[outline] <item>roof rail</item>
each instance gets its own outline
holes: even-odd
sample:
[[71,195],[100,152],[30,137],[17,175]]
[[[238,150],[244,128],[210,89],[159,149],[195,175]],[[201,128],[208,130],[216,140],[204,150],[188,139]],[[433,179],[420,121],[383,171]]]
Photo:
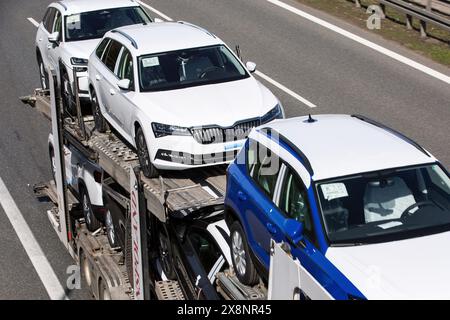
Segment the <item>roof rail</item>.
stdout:
[[202,31],[211,36],[214,38],[216,38],[216,36],[214,34],[203,28],[194,24],[184,21],[178,21],[177,23],[183,24],[189,26],[190,26],[197,29]]
[[394,129],[391,128],[376,121],[361,115],[351,115],[351,117],[355,118],[370,124],[387,131],[408,143],[413,146],[424,154],[429,157],[431,157],[431,155],[421,146],[416,142],[410,138],[399,132]]
[[120,30],[114,30],[110,31],[113,33],[117,33],[128,39],[131,43],[135,49],[138,49],[138,46],[136,42],[131,36],[124,32]]
[[65,10],[67,10],[67,6],[62,2],[64,1],[58,1],[57,3],[61,5]]
[[312,178],[313,174],[314,176],[314,171],[309,160],[305,154],[294,144],[288,139],[280,133],[274,129],[269,127],[265,127],[260,130],[267,132],[268,137],[272,137],[272,133],[275,132],[279,137],[281,142],[285,144],[294,152],[300,157],[304,166]]

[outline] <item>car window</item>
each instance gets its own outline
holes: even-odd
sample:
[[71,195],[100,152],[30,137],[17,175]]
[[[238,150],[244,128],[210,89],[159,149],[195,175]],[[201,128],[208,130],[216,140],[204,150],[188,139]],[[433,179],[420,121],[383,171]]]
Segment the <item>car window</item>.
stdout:
[[147,15],[140,6],[133,6],[131,7],[105,9],[74,14],[66,16],[65,21],[66,41],[76,41],[102,38],[108,31],[124,26],[137,24],[150,23],[151,19]]
[[110,40],[109,38],[104,38],[98,46],[96,50],[96,55],[101,61],[104,55],[105,49],[106,49],[108,45]]
[[52,32],[59,32],[60,37],[62,40],[62,16],[58,9],[56,12],[55,21]]
[[212,238],[205,232],[201,230],[196,229],[190,231],[188,236],[192,245],[205,269],[206,272],[209,272],[213,267],[221,256],[221,252],[219,248]]
[[132,56],[129,50],[124,47],[120,60],[117,71],[117,77],[122,80],[123,79],[129,79],[133,84],[133,61]]
[[430,179],[433,186],[439,190],[448,197],[450,197],[450,180],[437,165],[436,165],[427,169],[428,174]]
[[46,13],[43,19],[43,24],[45,29],[50,33],[52,30],[54,20],[55,16],[57,10],[55,8],[51,7],[49,8],[48,8]]
[[259,186],[266,194],[266,195],[272,199],[274,194],[276,183],[277,181],[281,163],[277,155],[276,155],[263,145],[255,142],[251,144],[249,154],[250,160],[254,163],[251,167],[250,174],[254,180]]
[[116,41],[112,40],[111,41],[108,47],[107,54],[106,53],[102,60],[108,68],[109,69],[113,72],[114,72],[117,60],[122,47],[122,45]]
[[310,208],[307,196],[307,192],[306,188],[299,177],[292,169],[288,167],[284,179],[279,203],[279,207],[288,217],[303,223],[305,234],[312,240],[314,240],[314,235]]

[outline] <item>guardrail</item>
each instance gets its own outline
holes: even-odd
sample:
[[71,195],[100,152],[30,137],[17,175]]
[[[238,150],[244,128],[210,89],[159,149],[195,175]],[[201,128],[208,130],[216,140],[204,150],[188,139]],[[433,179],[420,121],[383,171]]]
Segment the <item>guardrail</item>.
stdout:
[[[412,20],[414,18],[418,19],[420,23],[420,32],[422,37],[427,37],[427,23],[429,23],[450,32],[450,0],[378,0],[379,4],[385,15],[385,8],[390,7],[405,14],[406,16],[406,27],[409,29],[413,29]],[[361,0],[354,0],[356,6],[361,8]]]

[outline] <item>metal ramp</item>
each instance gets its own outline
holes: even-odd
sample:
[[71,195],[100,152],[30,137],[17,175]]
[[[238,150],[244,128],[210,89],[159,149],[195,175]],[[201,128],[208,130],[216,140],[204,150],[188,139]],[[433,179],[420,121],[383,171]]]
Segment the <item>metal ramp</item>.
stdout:
[[178,281],[172,281],[168,280],[170,281],[157,281],[155,284],[155,289],[158,300],[185,300],[184,296],[180,287]]

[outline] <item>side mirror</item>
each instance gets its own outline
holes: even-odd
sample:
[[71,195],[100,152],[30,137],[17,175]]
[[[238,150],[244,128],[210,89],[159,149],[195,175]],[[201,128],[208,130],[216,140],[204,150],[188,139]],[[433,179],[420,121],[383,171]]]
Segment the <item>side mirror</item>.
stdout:
[[252,62],[251,63],[250,61],[246,63],[246,67],[250,73],[254,73],[255,72],[257,67],[256,63]]
[[53,32],[55,33],[51,33],[48,37],[48,41],[53,44],[58,45],[59,43],[60,36],[59,32]]
[[154,18],[154,22],[157,23],[161,23],[165,21],[159,18]]
[[286,220],[284,224],[284,228],[286,232],[286,236],[291,240],[293,244],[297,244],[301,241],[303,240],[303,230],[304,228],[303,223],[299,222],[298,221],[293,219],[288,219],[290,220]]
[[128,79],[123,79],[119,81],[118,80],[117,86],[122,90],[126,91],[130,90],[131,81]]

